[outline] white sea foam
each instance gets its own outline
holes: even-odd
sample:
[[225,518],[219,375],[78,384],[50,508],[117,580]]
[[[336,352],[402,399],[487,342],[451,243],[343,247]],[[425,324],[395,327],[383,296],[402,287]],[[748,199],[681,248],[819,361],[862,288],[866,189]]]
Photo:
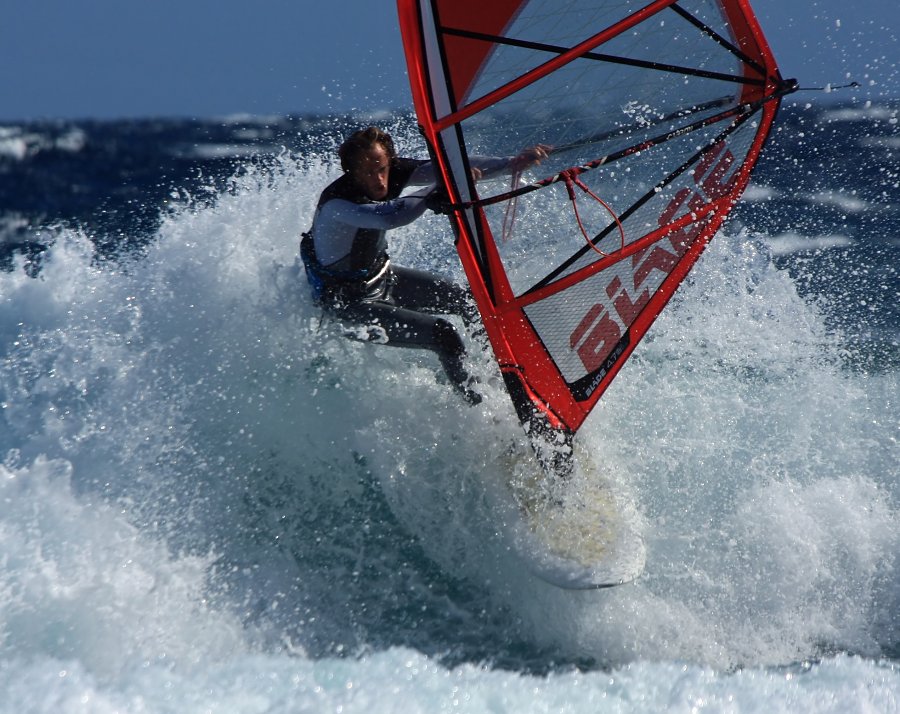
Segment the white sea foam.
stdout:
[[470,664],[449,671],[417,652],[400,649],[362,657],[356,661],[338,660],[310,661],[274,656],[240,657],[191,672],[153,667],[136,668],[116,689],[98,682],[77,663],[47,661],[19,662],[0,670],[0,687],[10,695],[0,704],[2,713],[57,714],[62,711],[107,714],[126,711],[171,714],[211,711],[239,714],[336,711],[346,714],[378,714],[402,710],[411,714],[431,714],[439,710],[476,714],[487,712],[562,712],[610,711],[654,714],[664,711],[764,711],[770,714],[847,714],[869,712],[896,714],[900,695],[900,675],[895,667],[842,656],[819,664],[777,671],[743,670],[729,674],[677,663],[642,662],[607,672],[565,672],[546,678],[530,678],[502,670],[490,671]]
[[779,192],[774,188],[757,184],[750,183],[742,195],[741,200],[751,202],[760,202],[770,200],[779,196]]
[[861,213],[867,209],[867,203],[857,196],[848,194],[838,191],[821,191],[807,196],[806,200],[814,204],[829,205],[833,206],[849,214],[857,213]]
[[826,250],[850,246],[854,243],[849,237],[840,235],[818,236],[806,236],[795,233],[787,233],[765,238],[765,242],[773,255],[787,255],[802,252]]
[[860,145],[866,147],[873,147],[884,148],[892,151],[900,148],[900,136],[866,136],[861,138],[860,139]]
[[0,127],[0,156],[4,156],[21,161],[28,155],[29,143],[28,136],[23,134],[20,129],[13,127]]
[[268,146],[257,143],[251,144],[226,144],[214,143],[204,144],[201,143],[182,147],[177,150],[178,155],[190,159],[235,159],[255,156],[276,155],[284,150],[282,146],[272,144]]
[[898,109],[889,106],[867,103],[866,105],[857,107],[842,107],[822,112],[821,119],[824,122],[837,122],[870,120],[879,121],[896,122],[898,118]]
[[85,132],[77,127],[72,127],[58,136],[47,133],[28,132],[17,126],[0,127],[0,155],[19,161],[24,160],[41,152],[52,149],[73,153],[77,153],[83,149],[87,141]]

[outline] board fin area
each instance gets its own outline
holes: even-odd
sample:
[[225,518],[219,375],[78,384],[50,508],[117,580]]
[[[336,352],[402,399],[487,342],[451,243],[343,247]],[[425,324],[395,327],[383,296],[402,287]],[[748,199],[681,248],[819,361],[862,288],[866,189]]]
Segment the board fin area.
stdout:
[[564,477],[548,471],[528,453],[505,456],[499,471],[504,479],[492,489],[497,506],[499,530],[506,545],[532,574],[558,588],[577,590],[607,588],[632,582],[643,573],[646,557],[639,514],[624,488],[596,466],[584,450],[576,446],[571,457],[572,468]]

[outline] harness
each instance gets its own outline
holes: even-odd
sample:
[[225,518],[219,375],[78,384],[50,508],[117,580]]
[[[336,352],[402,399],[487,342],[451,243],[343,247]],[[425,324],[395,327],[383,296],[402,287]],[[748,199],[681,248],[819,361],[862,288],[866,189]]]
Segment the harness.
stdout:
[[356,270],[340,270],[323,266],[317,258],[311,232],[302,233],[300,256],[304,266],[314,302],[318,304],[337,300],[358,300],[370,293],[375,286],[388,275],[390,267],[390,261],[386,254],[381,256],[371,268]]
[[[387,245],[383,230],[359,228],[350,255],[340,260],[341,268],[322,265],[316,254],[311,230],[301,235],[300,256],[305,268],[313,299],[317,304],[350,303],[379,295],[379,286],[385,285],[390,273],[390,263],[387,253]],[[331,199],[342,199],[356,203],[371,203],[362,193],[347,173],[333,182],[322,192],[317,205],[317,210]],[[397,157],[392,164],[387,195],[389,199],[399,196],[415,170],[427,161]]]

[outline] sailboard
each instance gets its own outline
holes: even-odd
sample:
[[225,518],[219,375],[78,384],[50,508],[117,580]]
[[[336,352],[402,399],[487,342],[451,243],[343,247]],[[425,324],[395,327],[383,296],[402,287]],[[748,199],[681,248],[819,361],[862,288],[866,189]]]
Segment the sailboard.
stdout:
[[[643,572],[646,554],[640,526],[641,520],[631,499],[621,486],[604,474],[595,462],[581,453],[574,460],[575,466],[564,479],[549,478],[543,470],[534,468],[534,460],[505,454],[500,458],[507,461],[503,468],[490,472],[494,482],[486,484],[490,502],[494,509],[493,523],[495,535],[507,552],[515,556],[526,569],[547,583],[565,589],[599,589],[633,582]],[[574,442],[576,452],[584,450],[584,444]]]
[[[796,88],[796,82],[784,79],[747,0],[398,0],[399,19],[416,116],[452,208],[449,214],[459,254],[503,378],[520,420],[530,428],[569,437],[577,432],[739,199],[773,124],[781,99]],[[524,146],[550,146],[549,155],[539,166],[509,180],[477,182],[471,164],[475,156],[515,156]]]

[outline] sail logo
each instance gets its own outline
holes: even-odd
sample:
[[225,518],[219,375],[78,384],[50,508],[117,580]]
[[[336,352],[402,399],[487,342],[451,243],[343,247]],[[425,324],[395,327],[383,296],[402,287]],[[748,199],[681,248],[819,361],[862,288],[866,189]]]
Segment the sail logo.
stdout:
[[[588,374],[600,371],[604,377],[611,369],[610,358],[615,354],[617,360],[625,350],[616,348],[628,337],[628,330],[674,268],[699,236],[709,217],[697,220],[669,233],[657,243],[632,255],[629,264],[626,259],[616,265],[612,275],[608,274],[604,291],[608,299],[599,301],[590,306],[569,337],[569,346],[578,356]],[[730,194],[737,180],[738,171],[726,178],[735,163],[735,157],[722,141],[710,147],[693,171],[694,187],[684,187],[677,191],[658,218],[658,225],[665,228],[678,216],[697,213],[703,207]],[[595,389],[602,377],[591,381]]]

